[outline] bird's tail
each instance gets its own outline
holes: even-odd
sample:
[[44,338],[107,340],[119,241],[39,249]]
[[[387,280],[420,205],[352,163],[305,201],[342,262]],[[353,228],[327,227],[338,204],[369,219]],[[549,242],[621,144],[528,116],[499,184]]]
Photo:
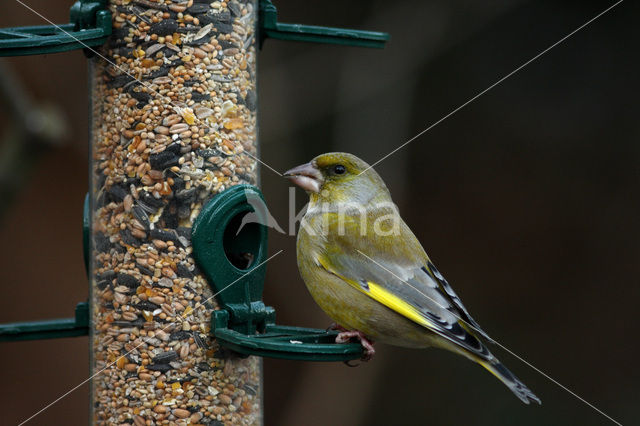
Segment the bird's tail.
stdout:
[[523,383],[501,363],[495,358],[491,361],[483,360],[477,360],[477,362],[490,372],[502,382],[521,400],[526,404],[530,404],[530,401],[534,401],[541,405],[541,400]]

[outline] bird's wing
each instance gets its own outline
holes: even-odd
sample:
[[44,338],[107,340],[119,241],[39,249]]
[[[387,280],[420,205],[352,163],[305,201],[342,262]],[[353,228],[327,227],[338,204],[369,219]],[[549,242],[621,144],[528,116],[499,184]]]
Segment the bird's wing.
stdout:
[[459,298],[447,282],[432,264],[412,232],[403,224],[401,235],[370,239],[367,235],[356,238],[338,236],[331,238],[330,249],[318,255],[317,263],[322,267],[380,303],[433,332],[484,359],[492,359],[492,355],[480,340],[476,338],[475,332],[489,338],[471,317]]
[[438,283],[440,291],[444,292],[448,297],[450,302],[456,309],[461,319],[473,328],[473,331],[477,332],[485,338],[493,343],[493,339],[485,332],[469,313],[458,296],[448,282],[431,261],[428,258],[424,269],[430,276],[434,280]]

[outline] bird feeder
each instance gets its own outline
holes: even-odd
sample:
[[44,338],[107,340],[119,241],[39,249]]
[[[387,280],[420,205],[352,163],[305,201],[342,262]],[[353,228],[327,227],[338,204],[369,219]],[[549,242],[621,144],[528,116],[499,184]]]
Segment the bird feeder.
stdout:
[[[360,344],[335,344],[336,332],[281,325],[275,323],[275,309],[264,305],[262,298],[267,256],[267,222],[253,200],[263,200],[257,184],[257,141],[256,50],[267,38],[382,48],[389,35],[382,33],[280,23],[270,0],[225,2],[122,0],[79,0],[71,8],[71,24],[0,29],[0,56],[43,54],[83,48],[90,58],[90,189],[85,203],[84,228],[85,257],[90,286],[88,303],[77,304],[75,318],[0,325],[0,341],[9,341],[90,335],[92,380],[92,418],[95,423],[164,422],[211,424],[228,423],[253,424],[262,422],[261,356],[313,361],[345,361],[362,357]],[[256,218],[246,223],[247,214]]]

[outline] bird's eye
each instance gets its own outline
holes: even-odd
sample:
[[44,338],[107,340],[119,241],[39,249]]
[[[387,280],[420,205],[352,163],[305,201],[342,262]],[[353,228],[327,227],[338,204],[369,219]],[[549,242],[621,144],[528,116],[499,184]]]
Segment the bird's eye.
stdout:
[[335,166],[334,165],[333,172],[336,174],[340,175],[345,173],[346,171],[346,167],[340,164],[339,164]]

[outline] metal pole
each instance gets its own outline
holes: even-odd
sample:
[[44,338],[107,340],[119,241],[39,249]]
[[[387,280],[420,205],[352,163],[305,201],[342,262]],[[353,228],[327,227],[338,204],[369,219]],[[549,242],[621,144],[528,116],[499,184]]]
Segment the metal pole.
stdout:
[[262,424],[261,361],[255,357],[241,358],[222,355],[215,341],[210,338],[210,318],[217,301],[193,260],[190,228],[205,202],[222,190],[241,183],[256,184],[256,47],[257,3],[233,1],[226,2],[111,0],[108,5],[113,17],[113,34],[100,52],[104,57],[95,56],[90,64],[91,116],[91,218],[92,224],[91,289],[92,419],[97,424],[132,423],[136,425],[167,424]]

